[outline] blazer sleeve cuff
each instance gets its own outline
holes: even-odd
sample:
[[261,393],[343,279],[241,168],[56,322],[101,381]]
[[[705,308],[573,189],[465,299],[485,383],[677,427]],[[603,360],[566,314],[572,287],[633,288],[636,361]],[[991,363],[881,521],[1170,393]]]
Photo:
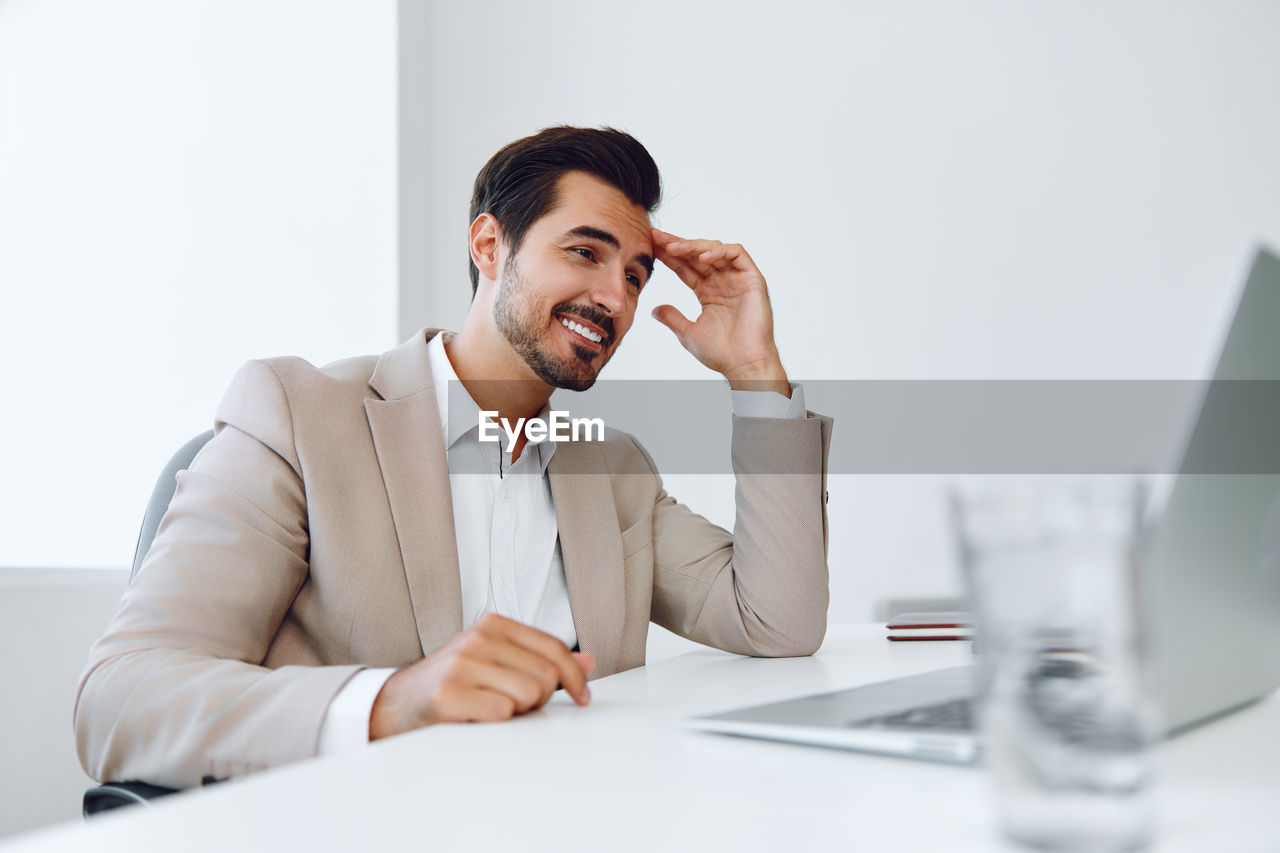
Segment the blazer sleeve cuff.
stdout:
[[809,411],[805,418],[757,418],[734,416],[731,458],[734,474],[822,474],[825,479],[833,419]]

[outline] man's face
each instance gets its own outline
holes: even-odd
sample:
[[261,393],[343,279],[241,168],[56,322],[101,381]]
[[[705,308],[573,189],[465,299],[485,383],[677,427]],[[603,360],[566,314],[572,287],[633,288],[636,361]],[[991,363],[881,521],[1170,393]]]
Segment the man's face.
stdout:
[[544,382],[555,387],[584,390],[590,387],[631,326],[640,293],[653,269],[649,216],[642,207],[632,204],[620,190],[590,174],[574,171],[562,176],[557,185],[557,205],[528,228],[518,253],[505,256],[492,313],[496,326],[515,350]]

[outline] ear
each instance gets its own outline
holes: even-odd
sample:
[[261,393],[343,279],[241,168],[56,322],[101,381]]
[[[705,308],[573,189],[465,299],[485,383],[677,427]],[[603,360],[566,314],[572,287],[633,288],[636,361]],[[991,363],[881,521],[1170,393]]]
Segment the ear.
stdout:
[[470,226],[470,255],[481,276],[491,281],[496,281],[499,267],[499,250],[502,238],[500,225],[493,215],[486,212],[478,216]]

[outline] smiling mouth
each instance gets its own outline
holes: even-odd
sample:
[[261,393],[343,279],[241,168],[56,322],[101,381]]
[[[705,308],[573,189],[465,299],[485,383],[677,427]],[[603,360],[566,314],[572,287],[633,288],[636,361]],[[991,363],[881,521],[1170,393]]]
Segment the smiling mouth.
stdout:
[[563,315],[556,315],[559,322],[572,334],[581,341],[597,347],[603,347],[604,336],[600,333]]

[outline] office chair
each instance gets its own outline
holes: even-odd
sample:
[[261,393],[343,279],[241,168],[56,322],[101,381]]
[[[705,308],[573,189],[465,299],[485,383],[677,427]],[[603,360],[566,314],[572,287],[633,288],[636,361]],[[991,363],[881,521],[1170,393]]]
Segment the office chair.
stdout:
[[[155,485],[145,513],[135,551],[129,582],[134,579],[152,544],[158,528],[176,489],[176,475],[181,471],[187,469],[198,452],[214,436],[214,430],[209,430],[188,441],[171,458],[162,471]],[[129,805],[144,804],[149,800],[177,793],[177,789],[168,788],[135,781],[108,782],[90,789],[84,794],[82,812],[85,818],[100,812]]]

